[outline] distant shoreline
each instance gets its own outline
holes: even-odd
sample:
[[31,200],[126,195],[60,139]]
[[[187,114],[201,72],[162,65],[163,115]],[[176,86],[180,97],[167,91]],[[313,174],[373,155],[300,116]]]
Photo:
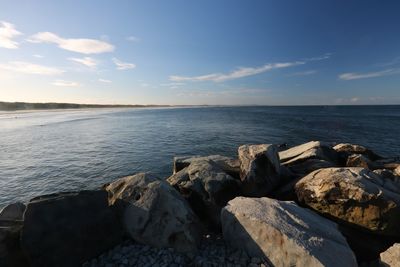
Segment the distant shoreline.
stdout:
[[4,102],[0,101],[0,112],[14,112],[19,111],[23,112],[25,111],[29,112],[33,111],[66,110],[73,110],[96,109],[102,109],[125,108],[168,108],[191,107],[328,107],[351,106],[360,106],[358,107],[367,106],[399,106],[399,104],[377,105],[311,105],[208,105],[204,104],[200,105],[155,105],[157,104],[141,105],[137,104],[133,105],[109,104],[87,104],[65,103],[48,102],[40,103],[18,102]]

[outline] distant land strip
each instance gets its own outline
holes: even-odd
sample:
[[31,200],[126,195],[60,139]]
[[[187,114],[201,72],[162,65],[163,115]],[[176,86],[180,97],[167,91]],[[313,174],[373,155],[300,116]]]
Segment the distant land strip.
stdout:
[[47,103],[38,103],[16,102],[0,102],[0,111],[6,111],[29,110],[37,110],[60,109],[71,109],[94,108],[135,108],[158,107],[173,107],[170,105],[116,105],[86,104],[62,103],[55,103],[51,102]]

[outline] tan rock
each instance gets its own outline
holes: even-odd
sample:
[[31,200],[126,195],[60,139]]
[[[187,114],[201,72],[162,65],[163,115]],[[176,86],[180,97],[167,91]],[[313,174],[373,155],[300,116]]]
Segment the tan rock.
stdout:
[[382,266],[395,267],[400,267],[400,243],[397,243],[391,247],[386,251],[380,254],[382,263],[387,264]]
[[296,184],[295,188],[299,201],[319,212],[360,227],[367,229],[372,232],[385,235],[400,237],[400,231],[397,229],[400,224],[400,184],[388,179],[386,179],[367,169],[359,168],[331,168],[321,169],[313,172],[303,178]]

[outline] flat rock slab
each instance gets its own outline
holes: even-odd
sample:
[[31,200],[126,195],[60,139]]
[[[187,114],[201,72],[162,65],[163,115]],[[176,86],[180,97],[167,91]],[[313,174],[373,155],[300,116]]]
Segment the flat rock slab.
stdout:
[[385,265],[381,266],[384,267],[388,266],[393,267],[399,267],[400,265],[400,243],[397,243],[391,247],[386,251],[382,253],[381,254],[381,260]]
[[331,168],[321,169],[313,172],[303,178],[296,184],[295,188],[299,201],[319,212],[356,226],[361,227],[372,232],[393,237],[400,237],[399,224],[400,226],[400,183],[393,180],[387,179],[367,169],[359,168]]
[[278,267],[295,266],[358,266],[355,257],[344,238],[338,230],[336,224],[318,215],[314,212],[300,207],[293,202],[280,201],[267,198],[252,198],[238,197],[228,203],[222,212],[221,217],[223,225],[223,237],[232,246],[244,249],[250,256],[263,258],[270,262],[272,266]]

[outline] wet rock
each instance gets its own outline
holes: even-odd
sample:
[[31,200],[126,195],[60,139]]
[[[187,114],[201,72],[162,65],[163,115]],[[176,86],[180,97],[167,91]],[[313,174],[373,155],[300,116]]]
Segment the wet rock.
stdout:
[[383,266],[387,266],[394,267],[400,266],[400,243],[397,243],[391,247],[386,251],[382,253],[381,254],[381,260],[383,264]]
[[107,198],[107,192],[98,190],[99,191],[86,191],[54,194],[38,197],[33,199],[28,203],[24,217],[24,223],[21,235],[21,245],[23,250],[28,257],[31,266],[77,266],[109,249],[122,241],[123,233],[123,228],[113,211],[108,205]]
[[348,167],[360,167],[368,169],[373,169],[372,165],[374,164],[369,159],[369,158],[361,154],[352,154],[347,158],[346,165]]
[[267,198],[250,198],[238,197],[229,202],[221,213],[224,239],[233,247],[242,248],[252,257],[257,257],[270,262],[272,266],[357,266],[355,257],[344,238],[338,230],[336,224],[318,215],[312,211],[299,207],[293,202],[279,201]]
[[386,179],[367,169],[359,168],[328,168],[318,170],[311,173],[300,180],[295,187],[296,193],[300,202],[327,216],[335,218],[340,221],[363,228],[371,232],[384,235],[396,237],[400,237],[400,231],[397,230],[400,223],[400,184],[388,179]]
[[220,165],[211,160],[195,160],[190,165],[167,179],[169,183],[180,191],[183,196],[187,200],[194,211],[202,220],[208,228],[218,229],[220,226],[220,214],[221,208],[225,206],[228,201],[240,194],[240,181],[234,178],[223,170]]
[[278,150],[275,145],[267,144],[260,145],[246,145],[240,146],[238,150],[240,165],[240,178],[242,182],[243,195],[256,197],[265,196],[277,187],[280,181],[280,164],[278,154]]
[[118,200],[122,201],[125,205],[122,217],[124,225],[132,239],[142,243],[150,245],[154,247],[172,247],[180,251],[190,251],[196,249],[201,235],[201,227],[198,218],[180,194],[166,182],[159,179],[147,173],[142,173],[132,176],[124,177],[104,187],[109,193],[109,199],[110,203],[114,203]]
[[25,211],[26,205],[20,202],[16,202],[8,205],[1,210],[0,215],[0,220],[21,220],[23,219],[23,215]]

